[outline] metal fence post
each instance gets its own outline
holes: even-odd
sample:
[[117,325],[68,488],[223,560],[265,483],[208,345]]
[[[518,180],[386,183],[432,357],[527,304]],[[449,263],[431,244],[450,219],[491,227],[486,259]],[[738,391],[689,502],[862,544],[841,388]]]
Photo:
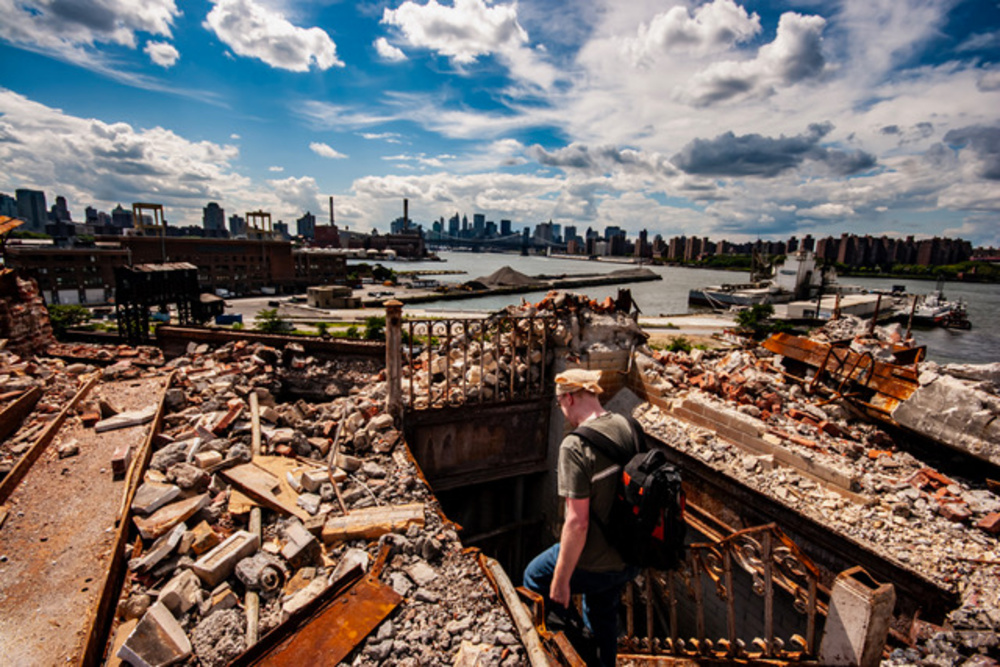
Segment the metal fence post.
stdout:
[[402,365],[401,361],[402,349],[402,302],[392,299],[384,303],[386,310],[386,380],[387,384],[386,405],[386,411],[395,419],[397,427],[401,425],[402,409]]

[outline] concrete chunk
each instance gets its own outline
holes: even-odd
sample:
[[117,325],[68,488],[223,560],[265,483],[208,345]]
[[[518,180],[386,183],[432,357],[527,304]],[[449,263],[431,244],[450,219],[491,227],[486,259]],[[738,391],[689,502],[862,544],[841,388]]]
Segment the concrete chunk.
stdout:
[[256,552],[260,545],[258,536],[242,530],[236,532],[193,564],[191,569],[208,585],[214,587],[232,574],[238,562]]
[[293,567],[299,568],[312,563],[316,561],[320,554],[321,548],[319,541],[299,521],[292,521],[285,530],[286,543],[282,549],[281,554]]
[[174,577],[161,589],[158,601],[162,603],[176,616],[185,613],[198,602],[199,594],[201,587],[199,577],[190,570],[184,570]]
[[134,517],[134,521],[144,539],[154,539],[166,533],[176,525],[186,520],[209,504],[211,498],[206,494],[195,496],[164,506],[148,518]]
[[151,482],[145,482],[138,489],[133,497],[132,510],[138,514],[147,515],[172,502],[179,497],[181,491],[177,485]]
[[174,529],[157,539],[149,550],[139,558],[129,561],[129,569],[133,571],[143,572],[148,570],[153,567],[170,554],[177,546],[186,530],[185,523],[179,523]]
[[151,421],[155,416],[157,409],[157,405],[151,405],[144,409],[140,410],[124,412],[104,420],[97,422],[94,427],[96,432],[98,433],[145,424]]
[[183,629],[168,609],[163,604],[154,604],[146,613],[118,652],[117,656],[135,667],[162,667],[176,663],[186,659],[191,655],[191,644]]
[[308,492],[313,493],[317,492],[320,486],[325,482],[329,481],[329,474],[327,470],[319,469],[311,469],[301,474],[300,482],[303,489]]

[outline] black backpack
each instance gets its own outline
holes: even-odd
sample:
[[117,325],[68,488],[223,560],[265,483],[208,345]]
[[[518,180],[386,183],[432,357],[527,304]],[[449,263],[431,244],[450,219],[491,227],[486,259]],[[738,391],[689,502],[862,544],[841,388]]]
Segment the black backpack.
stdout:
[[685,495],[681,485],[681,474],[677,467],[669,463],[664,452],[658,449],[647,450],[642,429],[634,419],[627,417],[635,438],[636,452],[628,452],[605,435],[585,426],[578,427],[573,433],[622,467],[609,520],[606,525],[591,511],[592,516],[607,538],[627,563],[641,567],[650,567],[665,571],[677,568],[683,559],[686,524],[684,520]]

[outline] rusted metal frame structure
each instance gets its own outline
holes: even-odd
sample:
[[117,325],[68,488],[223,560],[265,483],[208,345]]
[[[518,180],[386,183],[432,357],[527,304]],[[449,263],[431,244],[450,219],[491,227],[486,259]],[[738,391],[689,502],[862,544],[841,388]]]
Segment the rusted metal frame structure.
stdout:
[[[916,364],[920,357],[919,353],[912,355],[915,359],[913,367],[876,360],[870,352],[859,353],[849,349],[842,343],[827,344],[788,334],[780,333],[774,335],[762,344],[766,349],[802,364],[815,368],[814,376],[808,383],[809,389],[816,389],[824,374],[837,384],[836,389],[830,388],[835,398],[845,398],[875,417],[892,423],[891,414],[896,407],[911,396],[918,386]],[[859,389],[868,394],[865,398],[844,392],[847,387]],[[786,369],[785,375],[804,383],[808,381],[803,377],[799,377]],[[864,359],[868,359],[869,363],[863,364]],[[831,358],[837,363],[831,365]]]
[[176,304],[178,311],[178,318],[183,326],[193,323],[196,304],[200,304],[200,289],[198,283],[197,266],[185,263],[158,265],[139,265],[115,268],[116,288],[116,305],[120,337],[131,344],[138,345],[149,341],[150,308],[154,306],[165,308],[170,304]]
[[[469,403],[470,388],[475,389],[477,404],[543,397],[549,390],[547,379],[548,335],[555,326],[554,318],[543,316],[486,318],[402,319],[402,359],[408,368],[404,401],[411,409],[441,408]],[[421,384],[417,379],[417,370],[426,371],[426,380]],[[502,363],[507,365],[507,378],[501,377]],[[454,376],[454,366],[460,366],[461,378]],[[435,365],[444,366],[435,373]],[[439,374],[444,380],[433,381]]]
[[[716,542],[691,544],[686,560],[677,571],[667,572],[646,571],[643,582],[646,617],[645,637],[637,640],[634,622],[635,582],[631,584],[626,596],[628,601],[626,650],[653,655],[670,655],[680,658],[701,658],[721,660],[802,662],[812,660],[817,651],[816,632],[818,614],[822,611],[818,596],[820,571],[774,523],[738,531]],[[737,634],[733,576],[736,566],[752,576],[754,593],[763,598],[764,637],[753,638],[750,651]],[[793,595],[795,609],[806,617],[806,637],[794,634],[787,642],[776,636],[774,629],[774,602],[776,588]],[[704,576],[713,584],[717,597],[726,603],[726,637],[715,639],[707,637],[702,582]],[[680,594],[695,602],[696,635],[686,640],[680,637],[677,608]],[[657,635],[654,617],[658,617],[670,636],[661,640]],[[669,623],[663,612],[663,600],[669,604]],[[786,644],[795,647],[787,651]]]

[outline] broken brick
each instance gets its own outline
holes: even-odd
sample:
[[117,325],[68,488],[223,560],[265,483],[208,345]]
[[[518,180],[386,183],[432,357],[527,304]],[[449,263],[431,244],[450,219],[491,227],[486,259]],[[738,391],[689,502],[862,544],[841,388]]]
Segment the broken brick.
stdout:
[[977,527],[991,534],[1000,534],[1000,512],[992,512],[976,523],[976,528]]
[[125,475],[131,462],[131,447],[128,443],[124,443],[117,446],[113,453],[111,462],[112,466],[113,478],[119,478]]
[[227,403],[228,411],[211,429],[214,434],[218,435],[226,431],[235,421],[243,411],[244,407],[242,400],[238,399],[232,399]]
[[954,522],[962,522],[971,518],[972,512],[965,503],[959,502],[953,502],[951,503],[943,503],[938,506],[938,513],[944,518]]

